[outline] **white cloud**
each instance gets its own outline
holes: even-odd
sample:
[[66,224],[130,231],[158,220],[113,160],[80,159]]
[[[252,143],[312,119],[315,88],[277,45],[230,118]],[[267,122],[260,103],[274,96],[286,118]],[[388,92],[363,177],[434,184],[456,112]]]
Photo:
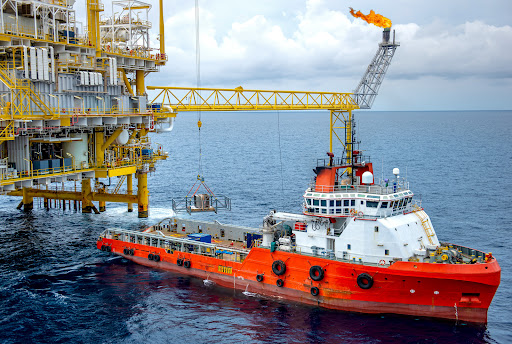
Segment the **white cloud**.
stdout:
[[[278,17],[257,13],[245,16],[239,21],[235,16],[202,7],[200,12],[201,52],[201,73],[202,85],[214,87],[234,87],[241,85],[245,88],[313,90],[352,92],[374,54],[381,37],[381,29],[351,17],[347,12],[330,8],[330,4],[321,0],[309,0],[301,11],[278,12]],[[426,98],[436,97],[435,89],[450,89],[437,84],[444,80],[465,79],[490,97],[496,97],[495,89],[489,79],[504,79],[503,84],[509,85],[511,76],[507,49],[512,45],[512,28],[508,25],[494,26],[478,20],[455,24],[438,19],[422,25],[414,23],[398,24],[393,26],[401,43],[387,77],[396,80],[414,79],[421,84],[415,89],[430,90],[431,95],[426,94]],[[190,7],[179,9],[166,19],[166,51],[169,56],[169,64],[162,69],[162,73],[152,74],[147,84],[182,86],[195,86],[195,42],[194,9]],[[219,20],[232,20],[227,29],[219,30]],[[429,106],[429,100],[418,101],[418,106]],[[510,100],[507,104],[502,102],[498,107],[511,108]],[[465,83],[451,82],[444,85],[460,85]],[[406,90],[400,95],[410,99]],[[381,91],[386,94],[386,80]],[[446,108],[451,107],[447,99]]]

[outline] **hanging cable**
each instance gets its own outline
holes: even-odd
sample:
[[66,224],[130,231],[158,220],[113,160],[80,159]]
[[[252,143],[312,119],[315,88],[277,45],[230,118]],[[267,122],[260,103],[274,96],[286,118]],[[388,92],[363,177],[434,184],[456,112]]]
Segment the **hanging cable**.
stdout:
[[[198,0],[195,0],[195,23],[196,45],[196,84],[197,88],[201,88],[200,67],[200,47],[199,16],[199,5]],[[201,119],[201,112],[199,108],[197,112],[198,137],[199,147],[198,170],[198,180],[202,181],[204,180],[203,176],[202,167],[202,156],[201,133],[201,128],[202,124]],[[201,99],[200,92],[198,89],[199,99]]]
[[280,131],[280,114],[278,109],[277,111],[277,123],[278,135],[279,155],[280,160],[281,178],[281,192],[282,202],[284,202],[284,182],[283,173],[282,154],[281,146]]

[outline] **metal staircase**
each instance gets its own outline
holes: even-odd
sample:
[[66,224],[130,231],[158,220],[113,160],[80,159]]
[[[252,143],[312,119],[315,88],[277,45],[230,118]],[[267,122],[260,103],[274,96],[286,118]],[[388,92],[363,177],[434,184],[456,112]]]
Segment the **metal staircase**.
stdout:
[[433,245],[432,237],[435,236],[428,217],[424,210],[416,205],[413,205],[415,215],[419,218],[422,226],[425,232],[430,244]]
[[117,184],[115,188],[112,193],[114,194],[118,194],[127,177],[125,176],[127,175],[122,175],[119,179]]
[[20,79],[16,78],[14,69],[5,64],[0,64],[0,81],[4,83],[11,91],[12,98],[11,99],[11,112],[12,114],[10,119],[23,118],[34,116],[34,111],[32,105],[33,103],[37,107],[44,117],[49,118],[54,118],[57,116],[45,102],[41,100],[39,93],[34,89],[30,81],[26,79]]

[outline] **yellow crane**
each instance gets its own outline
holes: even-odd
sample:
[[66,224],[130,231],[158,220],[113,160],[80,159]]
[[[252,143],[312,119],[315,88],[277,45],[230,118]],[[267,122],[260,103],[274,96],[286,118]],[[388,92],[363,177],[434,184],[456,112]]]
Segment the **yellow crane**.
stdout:
[[[163,108],[171,109],[173,113],[197,111],[247,111],[328,110],[330,114],[329,143],[329,152],[333,156],[334,142],[338,141],[343,146],[346,164],[351,166],[354,154],[354,132],[353,111],[360,108],[369,109],[373,103],[396,49],[400,45],[393,39],[390,43],[390,28],[385,28],[383,32],[383,38],[376,53],[354,93],[326,92],[259,90],[245,90],[241,86],[231,89],[222,88],[178,87],[166,87],[148,86],[148,90],[155,91],[156,95],[151,103],[158,104]],[[186,205],[185,209],[189,212],[193,211],[190,205],[194,203],[187,196],[184,201]],[[343,173],[351,175],[352,170],[349,166]],[[208,211],[217,208],[209,206],[203,208]],[[224,201],[230,207],[229,198]],[[173,199],[173,210],[177,207]],[[202,180],[202,175],[197,177]],[[201,126],[200,120],[197,126]]]

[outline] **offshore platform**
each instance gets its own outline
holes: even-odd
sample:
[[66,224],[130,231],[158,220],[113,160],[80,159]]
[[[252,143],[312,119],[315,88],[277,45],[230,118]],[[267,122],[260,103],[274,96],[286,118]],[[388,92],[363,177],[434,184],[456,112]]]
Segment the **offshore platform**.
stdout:
[[[43,199],[46,207],[51,206],[52,200],[87,213],[104,211],[106,202],[128,203],[128,211],[133,211],[133,203],[138,204],[138,217],[147,217],[149,202],[147,184],[147,177],[157,161],[168,157],[161,147],[153,149],[147,133],[172,129],[173,113],[169,108],[148,104],[144,78],[151,72],[157,72],[167,61],[164,41],[162,0],[160,0],[160,48],[150,48],[149,31],[152,25],[149,19],[150,4],[135,0],[112,1],[111,16],[103,17],[104,6],[100,0],[87,0],[87,27],[77,21],[74,6],[75,0],[10,0],[1,2],[0,11],[0,194],[23,197],[18,208],[32,209],[34,197]],[[118,183],[110,190],[100,179],[118,177]],[[133,190],[133,175],[137,178],[137,192]],[[125,193],[119,192],[126,181]],[[99,201],[98,209],[92,202]]]

